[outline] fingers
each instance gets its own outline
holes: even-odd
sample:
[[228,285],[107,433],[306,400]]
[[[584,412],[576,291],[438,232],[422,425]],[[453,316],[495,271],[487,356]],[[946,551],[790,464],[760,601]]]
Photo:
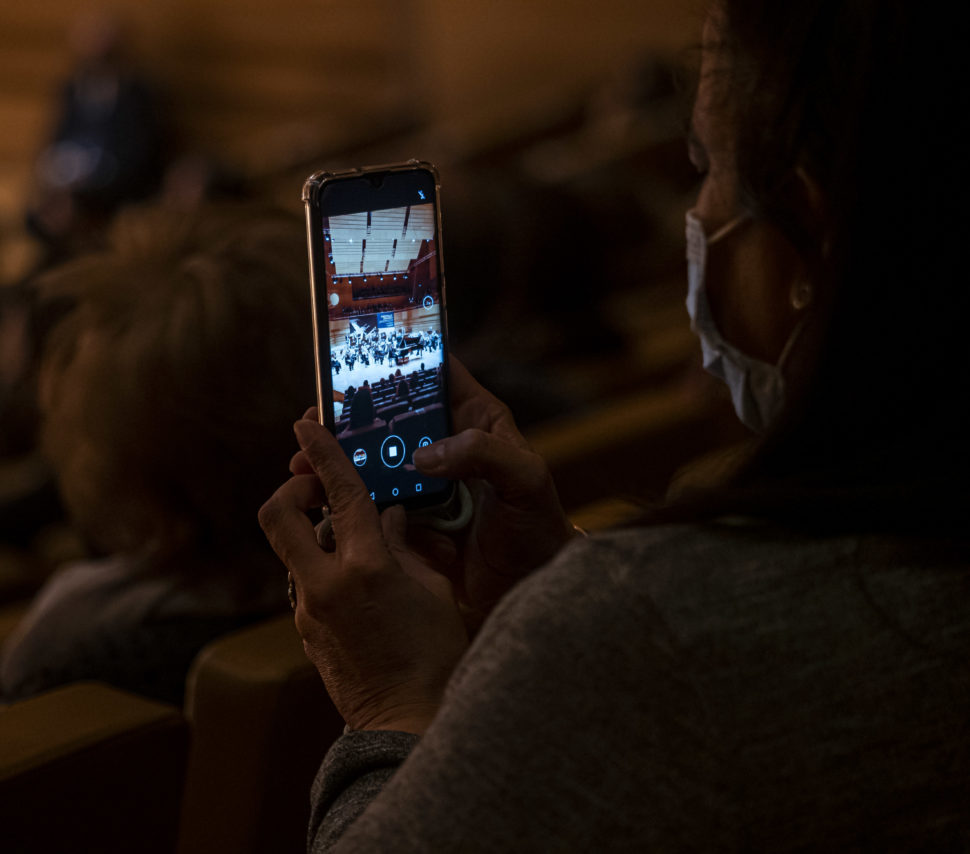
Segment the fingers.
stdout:
[[473,402],[484,407],[492,406],[504,408],[500,400],[478,383],[467,369],[455,356],[451,356],[449,362],[450,403],[453,409],[459,409],[466,403]]
[[447,601],[453,601],[451,582],[442,574],[432,569],[418,553],[414,552],[408,542],[407,521],[406,512],[402,506],[396,505],[385,510],[381,515],[381,521],[384,537],[389,550],[406,573],[438,597]]
[[273,549],[288,568],[296,573],[303,566],[319,559],[320,550],[317,545],[312,523],[306,512],[323,505],[324,495],[319,479],[315,475],[294,477],[282,485],[261,508],[258,515],[259,522]]
[[331,512],[334,535],[344,565],[376,566],[386,554],[383,543],[381,525],[376,508],[353,465],[347,458],[336,440],[324,427],[313,421],[303,420],[296,422],[294,429],[306,460],[322,484]]
[[523,448],[528,448],[528,444],[517,428],[511,410],[501,401],[478,383],[459,360],[452,356],[449,365],[449,376],[451,387],[450,400],[454,430],[478,429],[495,434],[513,445]]
[[398,504],[386,509],[380,516],[382,532],[385,540],[390,548],[405,548],[407,523],[404,508]]
[[440,440],[425,448],[417,449],[412,457],[416,466],[423,474],[454,479],[477,478],[489,481],[499,494],[506,498],[533,493],[544,486],[548,478],[548,470],[540,457],[530,450],[510,444],[507,440],[477,429],[469,429],[449,438]]
[[[308,474],[313,473],[313,467],[306,458],[304,453],[301,448],[291,459],[289,465],[289,469],[292,474]],[[319,421],[318,414],[318,410],[316,406],[311,406],[303,413],[302,420]]]
[[309,474],[313,473],[313,469],[304,452],[301,450],[294,454],[289,463],[289,470],[293,475],[302,474]]

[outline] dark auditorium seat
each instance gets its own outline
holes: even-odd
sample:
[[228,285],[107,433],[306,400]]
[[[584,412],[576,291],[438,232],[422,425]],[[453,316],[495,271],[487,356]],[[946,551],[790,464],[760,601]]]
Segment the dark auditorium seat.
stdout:
[[319,676],[306,657],[290,613],[212,641],[196,658],[187,681],[185,714],[193,728],[178,854],[301,854],[305,849],[305,836],[309,818],[309,787],[327,748],[342,731],[344,725],[328,697]]
[[435,388],[428,391],[422,392],[412,396],[412,405],[414,409],[419,409],[428,407],[438,402],[439,394],[439,390]]
[[100,683],[76,683],[0,708],[0,849],[11,854],[45,854],[64,851],[73,854],[172,854],[176,841],[188,743],[188,727],[179,709],[138,697]]
[[378,416],[389,424],[392,419],[401,414],[408,411],[411,405],[407,400],[400,400],[378,407],[376,411]]

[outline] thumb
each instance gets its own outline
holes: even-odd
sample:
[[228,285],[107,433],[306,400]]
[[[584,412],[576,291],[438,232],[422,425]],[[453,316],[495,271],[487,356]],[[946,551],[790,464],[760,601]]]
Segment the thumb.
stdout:
[[424,474],[458,480],[472,478],[486,480],[506,499],[533,494],[546,483],[548,472],[542,458],[531,449],[519,447],[490,433],[475,429],[468,429],[452,437],[440,440],[425,448],[417,449],[412,457],[416,467]]

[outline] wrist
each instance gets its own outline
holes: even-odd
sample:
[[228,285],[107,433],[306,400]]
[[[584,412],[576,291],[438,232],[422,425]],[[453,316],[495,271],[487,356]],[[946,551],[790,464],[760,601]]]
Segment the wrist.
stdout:
[[389,696],[371,703],[363,704],[345,714],[346,729],[359,731],[392,730],[399,732],[409,732],[419,736],[430,726],[441,705],[441,698],[444,692],[444,684],[439,687],[413,685],[409,691],[400,693],[394,700]]
[[385,715],[380,715],[358,725],[347,724],[344,731],[395,731],[422,735],[432,722],[437,711],[437,706],[424,710],[417,710]]

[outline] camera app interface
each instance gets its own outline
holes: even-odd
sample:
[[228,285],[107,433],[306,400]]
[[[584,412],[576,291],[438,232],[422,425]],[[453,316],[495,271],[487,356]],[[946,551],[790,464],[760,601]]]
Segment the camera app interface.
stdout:
[[449,487],[447,481],[422,476],[411,462],[414,450],[445,436],[448,424],[442,376],[444,356],[434,208],[430,202],[402,207],[332,216],[323,219],[330,343],[331,380],[336,437],[370,489],[372,498],[381,503],[430,496]]

